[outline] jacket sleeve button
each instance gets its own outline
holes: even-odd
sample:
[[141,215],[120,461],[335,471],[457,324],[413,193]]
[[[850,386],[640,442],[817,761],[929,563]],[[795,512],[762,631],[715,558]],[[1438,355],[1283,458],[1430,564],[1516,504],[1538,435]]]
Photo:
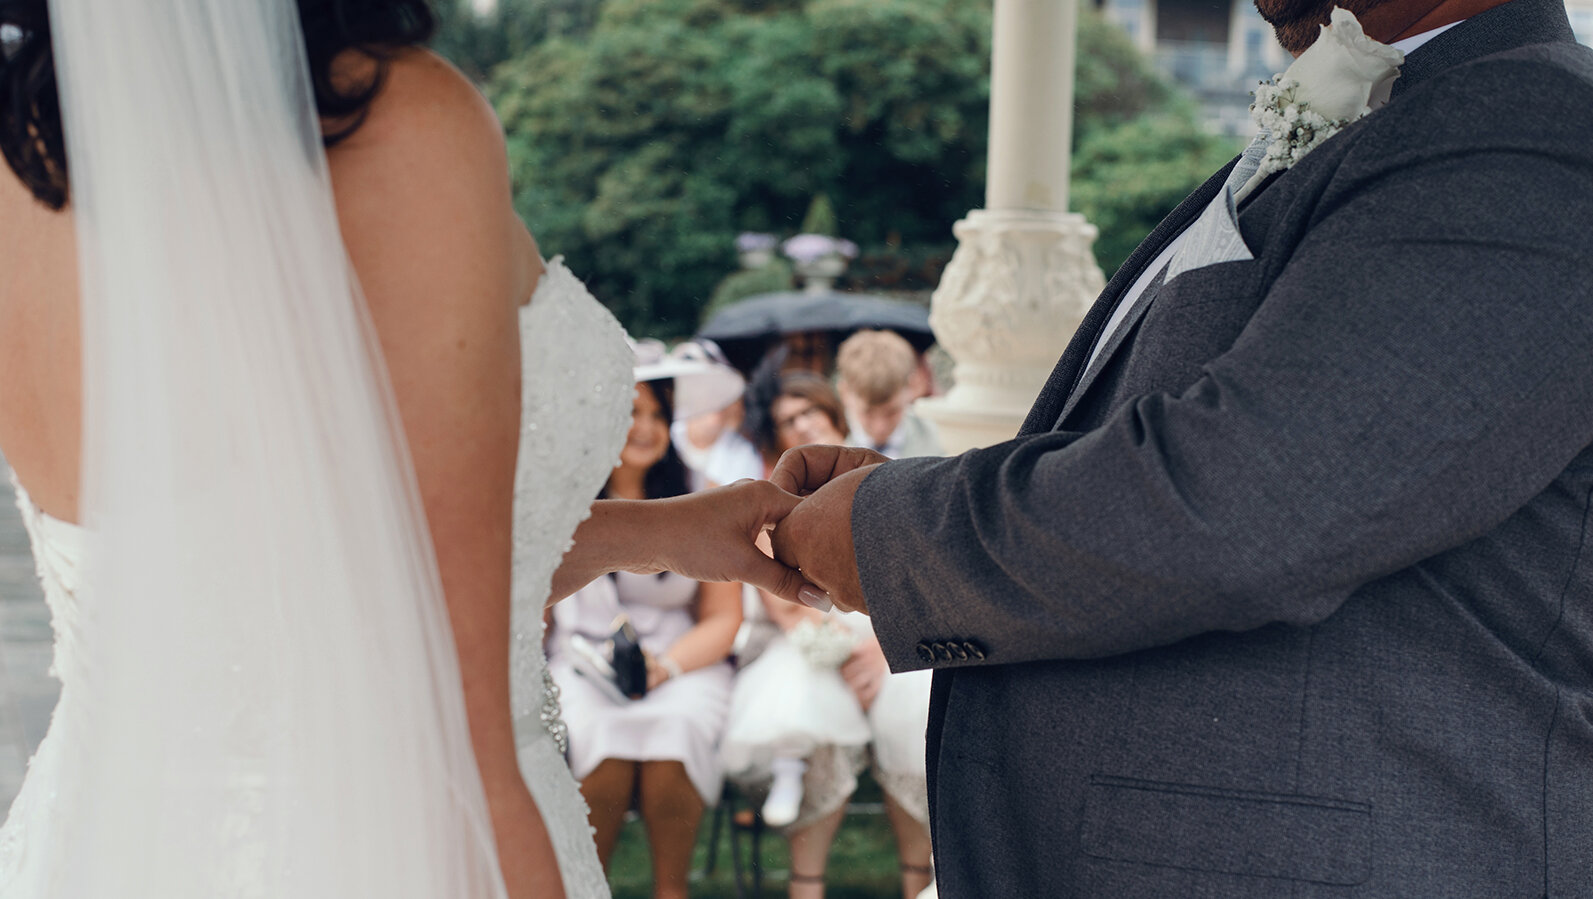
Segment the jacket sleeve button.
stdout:
[[982,648],[976,642],[968,641],[963,644],[963,649],[967,652],[969,656],[978,661],[985,661],[986,655]]
[[932,663],[935,659],[935,654],[928,644],[920,641],[916,648],[917,653],[922,660],[927,663]]
[[970,656],[966,648],[967,644],[959,644],[955,642],[948,644],[948,648],[957,661],[964,661],[969,660]]

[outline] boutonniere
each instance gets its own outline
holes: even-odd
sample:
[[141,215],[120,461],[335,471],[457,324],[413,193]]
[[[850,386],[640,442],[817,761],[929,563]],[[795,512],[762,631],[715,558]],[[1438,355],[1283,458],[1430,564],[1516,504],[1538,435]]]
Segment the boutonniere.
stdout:
[[1367,37],[1355,15],[1336,6],[1316,41],[1283,72],[1258,87],[1251,110],[1253,120],[1272,137],[1257,171],[1235,195],[1236,201],[1244,198],[1272,173],[1286,170],[1344,127],[1385,104],[1404,58],[1403,52]]

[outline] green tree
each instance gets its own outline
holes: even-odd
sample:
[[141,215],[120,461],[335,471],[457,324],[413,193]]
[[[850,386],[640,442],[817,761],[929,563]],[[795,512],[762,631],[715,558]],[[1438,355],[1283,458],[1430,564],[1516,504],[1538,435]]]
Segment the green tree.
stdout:
[[811,202],[800,229],[804,233],[839,237],[834,208],[827,195],[819,193]]
[[[735,268],[733,241],[738,231],[796,232],[815,195],[832,200],[838,232],[871,252],[905,259],[944,258],[954,220],[982,204],[988,116],[990,16],[989,0],[607,0],[588,31],[552,34],[494,70],[489,89],[507,129],[518,207],[549,252],[562,252],[627,326],[640,333],[674,336],[691,332],[715,285]],[[1098,255],[1107,270],[1210,168],[1209,159],[1226,148],[1198,132],[1187,104],[1148,68],[1122,35],[1086,13],[1080,30],[1074,205],[1104,227]]]
[[487,15],[476,14],[469,0],[429,0],[438,21],[438,29],[431,46],[477,82],[484,82],[494,67],[506,60],[519,57],[554,35],[582,35],[591,29],[601,6],[601,0],[498,0],[495,9]]
[[1098,263],[1109,276],[1141,240],[1178,202],[1241,149],[1233,140],[1211,136],[1199,129],[1194,104],[1154,71],[1122,31],[1094,15],[1081,16],[1075,84],[1075,116],[1069,204],[1100,230],[1094,249]]
[[717,310],[744,298],[763,293],[793,290],[794,284],[794,274],[792,266],[783,259],[776,259],[763,267],[749,270],[739,270],[724,277],[715,287],[708,302],[699,314],[704,320]]

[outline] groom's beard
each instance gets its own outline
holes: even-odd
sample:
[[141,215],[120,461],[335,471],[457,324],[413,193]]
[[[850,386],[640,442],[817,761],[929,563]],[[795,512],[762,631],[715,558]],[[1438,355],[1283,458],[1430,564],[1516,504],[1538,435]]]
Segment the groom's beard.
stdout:
[[1341,6],[1359,17],[1371,10],[1397,0],[1253,0],[1262,18],[1274,26],[1277,38],[1284,49],[1297,56],[1312,44],[1320,34],[1320,27],[1329,23],[1331,12],[1335,6]]

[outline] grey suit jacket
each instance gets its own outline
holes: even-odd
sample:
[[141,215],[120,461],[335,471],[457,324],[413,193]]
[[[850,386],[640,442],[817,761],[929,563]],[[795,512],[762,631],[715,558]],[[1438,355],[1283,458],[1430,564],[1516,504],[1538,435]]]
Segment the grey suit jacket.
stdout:
[[1390,105],[1346,129],[1261,190],[1240,210],[1239,227],[1255,258],[1181,273],[1135,310],[1092,372],[1078,371],[1115,299],[1216,190],[1221,172],[1165,221],[1123,266],[1078,332],[1018,439],[951,459],[888,462],[862,483],[853,510],[854,543],[877,634],[894,669],[938,669],[929,732],[932,813],[941,896],[1237,897],[1593,896],[1593,348],[1593,52],[1574,44],[1560,0],[1512,0],[1446,32],[1410,56]]

